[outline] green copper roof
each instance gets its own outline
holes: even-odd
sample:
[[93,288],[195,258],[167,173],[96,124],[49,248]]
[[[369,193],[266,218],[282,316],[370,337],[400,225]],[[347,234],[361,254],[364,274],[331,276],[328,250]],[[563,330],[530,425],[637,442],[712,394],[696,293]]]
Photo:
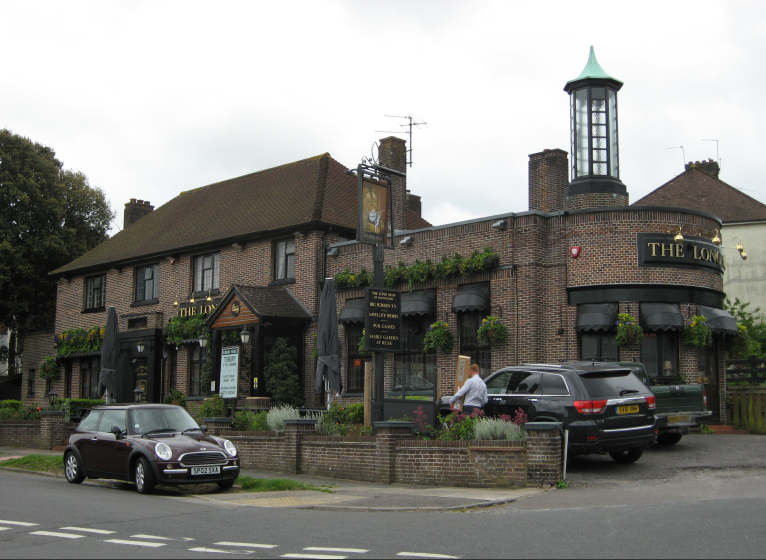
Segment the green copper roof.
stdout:
[[595,55],[593,45],[590,49],[589,59],[585,67],[578,77],[566,83],[567,85],[580,80],[589,78],[606,79],[614,80],[621,84],[624,83],[608,75],[599,64]]

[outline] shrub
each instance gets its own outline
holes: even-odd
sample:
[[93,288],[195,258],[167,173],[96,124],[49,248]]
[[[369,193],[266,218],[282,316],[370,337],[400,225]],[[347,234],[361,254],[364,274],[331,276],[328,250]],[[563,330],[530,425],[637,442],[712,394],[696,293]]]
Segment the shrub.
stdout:
[[297,408],[287,405],[282,405],[271,409],[267,415],[266,422],[271,429],[276,432],[285,432],[285,420],[292,419],[300,419],[300,413]]
[[80,409],[90,409],[95,406],[99,406],[104,404],[104,399],[70,399],[70,410],[74,412]]
[[203,334],[210,337],[210,333],[206,323],[206,315],[202,315],[184,316],[175,316],[169,320],[164,329],[164,333],[169,343],[178,345],[185,340],[197,339]]
[[493,418],[480,418],[473,424],[473,438],[477,440],[499,440],[522,441],[526,440],[527,434],[525,428],[508,420]]
[[39,367],[39,377],[42,379],[57,379],[60,375],[60,368],[56,357],[50,356],[43,359]]
[[166,395],[163,401],[164,404],[171,404],[175,401],[180,407],[186,408],[186,400],[185,395],[181,391],[177,389],[173,389]]
[[198,412],[198,416],[200,419],[212,417],[223,417],[225,410],[225,401],[218,394],[214,394],[209,398],[204,400],[203,403]]
[[264,375],[266,379],[266,389],[270,393],[272,401],[277,404],[283,404],[291,406],[300,406],[303,402],[301,395],[300,381],[297,370],[297,349],[293,346],[289,346],[287,338],[278,338],[275,344],[265,357]]
[[474,439],[474,426],[477,420],[484,416],[483,410],[477,409],[470,416],[464,413],[452,413],[444,418],[443,430],[439,439],[448,440],[469,440]]
[[5,408],[12,409],[18,411],[23,409],[23,405],[22,401],[9,399],[10,400],[4,400],[0,401],[0,408]]
[[235,431],[269,431],[269,426],[267,419],[268,413],[264,411],[264,412],[257,413],[248,410],[237,412],[234,416],[234,420],[232,426]]

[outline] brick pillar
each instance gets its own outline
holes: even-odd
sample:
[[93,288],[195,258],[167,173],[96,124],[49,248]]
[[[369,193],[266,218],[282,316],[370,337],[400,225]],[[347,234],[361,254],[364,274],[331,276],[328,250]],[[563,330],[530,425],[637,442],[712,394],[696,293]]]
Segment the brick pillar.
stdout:
[[564,199],[566,188],[569,183],[568,178],[569,171],[568,166],[568,156],[566,151],[560,149],[546,150],[542,152],[529,155],[528,172],[529,204],[529,210],[538,210],[544,212],[552,212],[564,210]]
[[46,449],[50,449],[55,446],[62,446],[66,432],[65,412],[61,411],[44,411],[41,413],[40,430],[40,448]]
[[395,482],[396,478],[396,445],[398,440],[411,438],[414,423],[406,422],[389,421],[387,422],[377,422],[373,424],[377,434],[376,441],[376,482],[390,484]]
[[563,442],[560,430],[563,424],[556,422],[530,422],[525,425],[528,432],[527,444],[527,481],[529,486],[538,486],[544,484],[554,484],[563,477],[562,462],[562,452]]
[[315,434],[317,420],[313,419],[294,419],[292,420],[285,420],[285,433],[284,456],[286,469],[289,474],[300,474],[301,470],[301,445],[303,437]]
[[[381,166],[401,172],[406,173],[407,161],[406,141],[402,139],[391,136],[386,138],[380,139],[379,154],[379,161]],[[394,220],[394,226],[395,230],[406,230],[406,212],[407,204],[406,179],[399,177],[393,177],[393,189],[392,189]]]

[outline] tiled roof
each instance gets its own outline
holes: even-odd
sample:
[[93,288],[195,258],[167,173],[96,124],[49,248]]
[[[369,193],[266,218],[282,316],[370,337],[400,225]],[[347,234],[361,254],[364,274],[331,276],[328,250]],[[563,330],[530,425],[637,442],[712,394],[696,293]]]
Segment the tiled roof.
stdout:
[[239,285],[234,285],[234,287],[255,311],[258,316],[262,318],[271,317],[311,319],[311,314],[286,287],[258,287]]
[[766,220],[766,205],[745,194],[734,187],[696,168],[692,167],[652,192],[632,204],[632,206],[663,206],[701,211],[718,216],[725,223]]
[[313,223],[321,223],[355,229],[357,209],[357,179],[346,174],[347,169],[326,153],[318,156],[224,181],[184,192],[74,261],[56,270],[53,274],[61,274],[149,257],[174,254],[193,248],[221,241],[242,239],[271,231]]

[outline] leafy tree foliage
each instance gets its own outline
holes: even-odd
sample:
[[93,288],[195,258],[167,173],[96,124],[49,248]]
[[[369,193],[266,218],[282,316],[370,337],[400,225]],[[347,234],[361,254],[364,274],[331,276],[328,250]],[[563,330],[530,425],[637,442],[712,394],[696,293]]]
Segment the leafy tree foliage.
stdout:
[[51,326],[54,320],[56,290],[55,281],[48,276],[50,272],[74,260],[106,239],[109,226],[114,217],[102,190],[91,186],[83,173],[64,169],[52,149],[3,129],[0,132],[0,294],[0,323],[21,333]]
[[747,358],[753,355],[763,357],[766,352],[766,321],[760,313],[761,307],[756,308],[752,311],[748,309],[751,304],[749,302],[743,303],[737,297],[733,303],[727,296],[723,307],[735,318],[738,324],[746,327],[749,338],[746,350],[743,348],[738,356],[731,356],[739,358]]
[[278,338],[276,343],[266,355],[265,360],[264,372],[266,387],[274,404],[284,404],[292,406],[301,406],[303,402],[301,394],[300,380],[297,371],[297,349],[293,346],[289,346],[287,338]]

